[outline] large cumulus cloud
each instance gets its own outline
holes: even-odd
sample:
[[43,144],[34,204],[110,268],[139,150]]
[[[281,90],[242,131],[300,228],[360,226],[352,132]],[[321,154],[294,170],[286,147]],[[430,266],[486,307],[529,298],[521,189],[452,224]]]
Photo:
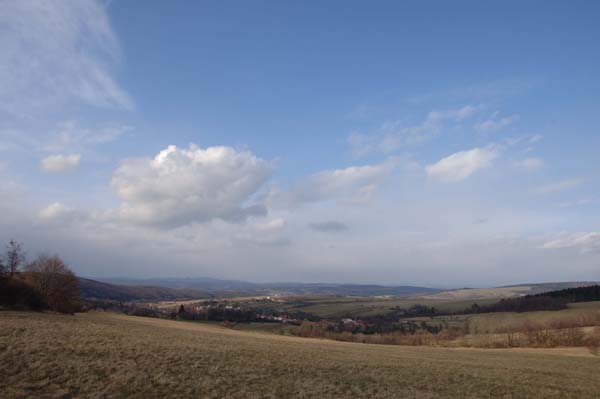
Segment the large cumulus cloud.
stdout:
[[161,151],[153,159],[143,158],[125,160],[113,175],[112,186],[122,202],[117,214],[120,219],[140,224],[174,227],[197,222],[204,222],[214,219],[220,219],[233,222],[241,221],[252,215],[263,215],[267,212],[265,206],[252,201],[254,195],[272,175],[272,163],[257,157],[248,151],[237,151],[232,148],[223,146],[203,148],[193,145],[186,149],[172,145]]

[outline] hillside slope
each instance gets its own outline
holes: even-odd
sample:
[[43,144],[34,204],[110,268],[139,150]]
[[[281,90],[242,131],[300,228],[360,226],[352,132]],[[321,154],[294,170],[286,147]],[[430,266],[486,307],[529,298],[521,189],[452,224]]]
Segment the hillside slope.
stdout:
[[487,288],[468,288],[452,290],[448,290],[430,294],[419,295],[420,298],[445,300],[468,299],[507,298],[528,295],[533,295],[542,293],[570,288],[574,288],[593,285],[599,283],[595,282],[579,281],[581,282],[565,282],[549,283],[527,284]]
[[600,381],[597,377],[600,359],[589,355],[566,356],[540,351],[525,353],[498,350],[452,349],[355,344],[235,331],[208,325],[98,313],[70,316],[0,311],[0,376],[0,397],[83,397],[179,398],[183,397],[230,398],[361,398],[597,398],[600,391]]
[[213,296],[209,292],[192,289],[180,289],[152,286],[131,286],[111,284],[83,278],[79,278],[81,294],[82,298],[90,300],[110,300],[127,302],[130,301],[154,301],[177,300],[198,299],[209,298]]
[[230,292],[238,292],[240,296],[269,295],[275,294],[296,295],[330,295],[353,296],[403,296],[439,292],[439,289],[415,286],[388,286],[372,284],[345,284],[323,283],[292,283],[286,282],[258,283],[234,280],[225,280],[202,277],[197,278],[151,278],[147,279],[127,278],[111,278],[101,280],[106,283],[133,286],[160,286],[160,287],[193,289],[209,291]]

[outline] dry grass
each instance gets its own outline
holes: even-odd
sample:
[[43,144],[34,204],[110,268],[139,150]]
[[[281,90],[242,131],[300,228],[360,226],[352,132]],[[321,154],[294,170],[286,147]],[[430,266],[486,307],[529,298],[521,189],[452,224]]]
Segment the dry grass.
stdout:
[[172,397],[223,398],[279,398],[288,397],[311,398],[337,397],[402,398],[597,398],[600,391],[600,359],[593,357],[565,356],[541,352],[529,353],[355,344],[235,331],[209,325],[132,317],[102,313],[67,316],[18,312],[0,312],[0,394],[2,398],[25,397],[155,398]]
[[301,311],[325,318],[360,317],[379,315],[389,313],[396,307],[407,309],[415,305],[422,305],[437,308],[435,309],[446,311],[460,311],[470,307],[475,303],[482,305],[492,303],[498,301],[494,299],[470,300],[461,300],[453,299],[447,300],[415,298],[375,298],[371,297],[367,298],[349,297],[336,298],[326,297],[306,297],[301,299],[303,303],[301,306],[294,305],[294,301],[279,304],[274,308],[288,312]]
[[473,316],[468,319],[468,332],[472,334],[505,333],[553,329],[562,329],[592,326],[600,326],[600,301],[583,303],[571,304],[568,309],[557,311],[544,311],[517,313],[512,312],[492,313],[484,314]]
[[551,348],[568,347],[572,348],[577,347],[587,348],[590,353],[597,356],[599,354],[600,342],[600,327],[586,327],[584,328],[544,329],[539,330],[535,329],[518,332],[487,334],[476,334],[466,335],[446,343],[447,346],[462,347],[491,348]]
[[505,298],[526,295],[532,293],[532,286],[515,286],[513,287],[479,288],[471,289],[462,289],[443,291],[438,293],[421,295],[418,297],[437,300],[456,300],[460,299],[464,300],[471,299],[494,298]]

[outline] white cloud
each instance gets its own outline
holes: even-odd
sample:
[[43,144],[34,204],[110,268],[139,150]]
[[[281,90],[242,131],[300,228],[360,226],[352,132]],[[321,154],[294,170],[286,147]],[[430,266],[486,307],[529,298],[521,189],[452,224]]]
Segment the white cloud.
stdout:
[[389,153],[403,146],[408,145],[419,144],[430,140],[440,134],[444,126],[447,122],[458,123],[471,116],[476,113],[476,108],[470,105],[467,105],[458,109],[429,112],[421,124],[407,127],[400,122],[385,122],[378,131],[368,134],[353,132],[348,136],[347,141],[350,146],[353,153],[358,156],[364,155],[376,150]]
[[43,172],[48,173],[63,173],[72,172],[78,169],[80,164],[81,156],[80,154],[71,154],[69,155],[55,155],[49,156],[41,160],[40,167]]
[[133,107],[133,102],[125,91],[120,88],[113,78],[110,67],[119,60],[119,46],[103,4],[94,0],[36,1],[2,1],[0,47],[1,56],[0,61],[0,110],[19,116],[28,115],[38,110],[59,105],[73,100],[95,106],[124,108],[129,109]]
[[173,227],[216,219],[231,221],[240,221],[251,215],[263,215],[267,212],[263,204],[250,204],[252,197],[263,185],[272,173],[271,163],[258,158],[248,151],[237,151],[229,147],[211,147],[203,149],[191,144],[188,149],[180,149],[172,145],[158,153],[154,159],[131,159],[124,161],[113,175],[112,186],[123,202],[117,213],[119,218],[134,223]]
[[540,142],[543,138],[544,137],[540,134],[534,134],[529,138],[529,142],[530,144],[534,144]]
[[562,208],[578,207],[579,206],[587,205],[591,204],[595,202],[593,199],[587,198],[583,198],[585,199],[581,199],[574,201],[564,202],[559,205]]
[[37,147],[43,151],[62,151],[66,149],[74,149],[81,150],[87,147],[111,142],[116,140],[126,133],[132,130],[132,127],[124,125],[109,125],[91,128],[79,126],[75,121],[68,120],[60,124],[58,131],[48,138],[39,143]]
[[539,194],[540,195],[556,193],[575,188],[583,183],[584,179],[578,178],[569,179],[556,182],[536,187],[531,191],[535,194]]
[[433,164],[426,166],[426,171],[429,176],[445,181],[459,181],[467,178],[479,170],[489,167],[498,155],[498,151],[493,148],[475,148],[470,150],[458,152],[444,158]]
[[383,163],[374,165],[353,166],[341,169],[321,171],[305,179],[288,191],[282,191],[278,189],[273,189],[270,194],[270,202],[276,206],[293,206],[305,203],[312,203],[340,199],[349,200],[353,202],[359,202],[368,201],[373,195],[377,188],[391,172],[395,166],[395,160],[391,159]]
[[543,159],[535,157],[532,157],[521,160],[517,160],[513,162],[514,166],[521,169],[533,171],[533,170],[537,170],[543,167],[544,163]]
[[519,115],[513,115],[505,117],[498,118],[498,112],[495,112],[492,117],[484,121],[475,124],[474,128],[481,133],[492,133],[512,124],[519,120]]
[[549,249],[574,248],[579,249],[582,253],[595,252],[600,251],[600,232],[579,232],[575,233],[563,233],[549,239],[542,246],[542,248]]
[[[0,221],[0,238],[4,240],[13,237],[25,242],[30,253],[51,249],[66,257],[80,275],[110,276],[125,270],[129,275],[148,276],[164,274],[164,264],[171,264],[170,274],[181,276],[206,276],[269,281],[294,280],[359,282],[441,284],[455,285],[506,284],[531,280],[542,274],[552,280],[598,279],[597,251],[587,256],[572,256],[580,247],[565,247],[565,236],[528,237],[530,231],[552,231],[560,221],[555,212],[538,209],[525,211],[512,201],[502,201],[491,208],[482,201],[464,199],[463,190],[450,190],[447,196],[434,198],[414,186],[409,190],[402,186],[403,199],[396,196],[372,202],[359,208],[332,204],[299,208],[291,212],[274,210],[269,217],[249,217],[245,223],[233,224],[217,218],[205,223],[194,223],[171,229],[157,229],[142,225],[104,220],[79,214],[62,204],[54,204],[30,223],[31,213],[25,196],[7,203],[0,201],[0,207],[21,206],[21,212],[5,212]],[[317,234],[306,226],[311,222],[348,221],[353,226],[352,234]],[[478,216],[487,218],[487,224],[474,226],[470,222]],[[542,245],[563,238],[561,248],[549,249],[559,243]],[[422,185],[426,191],[432,186]],[[365,264],[376,266],[365,269]],[[563,267],[568,260],[570,268]]]
[[106,124],[101,126],[87,127],[83,127],[71,120],[60,123],[56,129],[22,128],[0,129],[0,151],[25,151],[35,153],[61,153],[65,152],[76,153],[85,153],[100,145],[108,143],[117,140],[128,132],[134,129],[130,126],[119,124]]
[[53,219],[68,212],[69,210],[67,207],[60,203],[56,203],[48,204],[48,206],[42,209],[39,213],[40,218],[45,219]]
[[56,202],[50,204],[41,210],[38,215],[41,220],[47,222],[59,222],[65,224],[72,222],[76,218],[82,219],[86,217],[84,213],[70,208],[61,203]]

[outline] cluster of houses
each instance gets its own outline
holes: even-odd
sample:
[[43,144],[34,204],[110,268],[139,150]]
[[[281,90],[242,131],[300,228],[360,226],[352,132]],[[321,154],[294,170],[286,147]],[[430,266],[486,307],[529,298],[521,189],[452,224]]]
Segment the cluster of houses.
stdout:
[[[263,308],[253,309],[253,306],[241,306],[235,302],[212,300],[194,301],[163,303],[145,303],[140,308],[140,304],[121,304],[120,310],[126,313],[141,316],[177,319],[222,321],[241,322],[253,322],[276,323],[295,325],[299,325],[306,320],[310,320],[325,328],[346,331],[352,331],[366,327],[366,322],[360,319],[345,318],[339,319],[318,319],[302,317],[302,314],[289,314],[279,311],[270,311]],[[255,302],[275,302],[282,298],[266,297],[252,299]]]

